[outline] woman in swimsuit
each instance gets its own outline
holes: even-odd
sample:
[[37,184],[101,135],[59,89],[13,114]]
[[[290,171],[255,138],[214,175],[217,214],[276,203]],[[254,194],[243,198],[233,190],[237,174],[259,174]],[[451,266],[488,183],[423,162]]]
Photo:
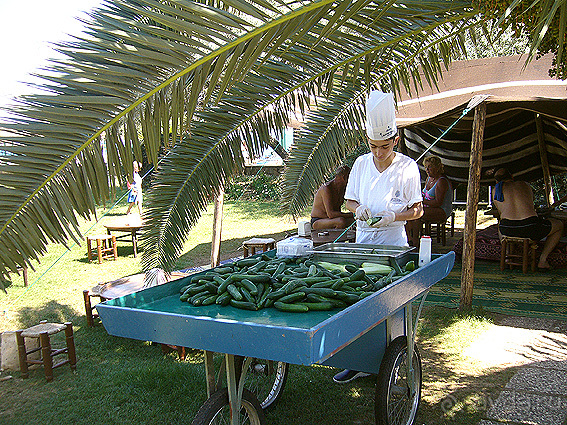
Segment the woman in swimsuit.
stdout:
[[428,156],[423,163],[428,176],[422,191],[423,199],[423,215],[420,219],[408,221],[406,225],[406,231],[411,245],[418,246],[422,226],[424,222],[431,222],[435,223],[444,221],[448,218],[452,211],[453,195],[452,185],[448,178],[444,175],[444,167],[439,157],[435,156]]

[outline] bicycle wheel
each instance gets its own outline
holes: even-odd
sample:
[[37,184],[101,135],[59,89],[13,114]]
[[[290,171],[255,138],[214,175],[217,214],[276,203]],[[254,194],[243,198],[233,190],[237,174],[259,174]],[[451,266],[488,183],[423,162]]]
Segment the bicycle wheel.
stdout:
[[[284,387],[287,379],[289,367],[287,363],[261,359],[253,358],[248,368],[245,378],[245,388],[249,389],[258,399],[262,408],[267,409],[275,404],[279,398]],[[241,370],[244,359],[243,357],[236,357],[236,366],[237,370]]]
[[[201,407],[191,425],[230,425],[231,421],[229,400],[227,388],[222,388],[215,392],[211,396]],[[240,415],[240,425],[264,425],[266,421],[264,413],[256,397],[248,390],[244,388],[242,396]]]
[[386,349],[379,371],[376,389],[375,404],[375,416],[377,425],[413,425],[420,401],[422,373],[421,372],[421,359],[416,345],[415,347],[412,362],[414,373],[413,388],[409,388],[407,376],[407,341],[405,336],[399,336]]

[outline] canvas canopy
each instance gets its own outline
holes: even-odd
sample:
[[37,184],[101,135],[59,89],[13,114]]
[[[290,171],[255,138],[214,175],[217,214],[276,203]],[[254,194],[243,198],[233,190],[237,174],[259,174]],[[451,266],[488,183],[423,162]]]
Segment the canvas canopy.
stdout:
[[[514,56],[455,62],[447,70],[437,88],[423,91],[418,98],[412,98],[407,93],[402,95],[398,105],[397,123],[402,133],[401,150],[417,160],[427,150],[441,158],[447,175],[456,182],[467,182],[467,198],[463,244],[463,252],[475,252],[476,219],[480,184],[493,184],[493,178],[485,172],[496,167],[507,167],[516,178],[531,181],[543,178],[548,205],[552,202],[551,189],[551,175],[567,172],[567,82],[555,80],[549,77],[550,57],[545,57],[524,67],[526,57]],[[463,255],[462,264],[460,305],[462,309],[470,309],[472,305],[474,266],[474,255]],[[437,139],[449,128],[448,132],[434,144]]]
[[[492,179],[484,172],[489,169],[502,166],[507,167],[519,179],[533,181],[545,177],[545,168],[548,164],[550,176],[567,172],[567,81],[551,79],[548,74],[551,62],[551,56],[544,57],[525,66],[525,56],[510,56],[455,62],[443,73],[437,89],[427,88],[421,92],[419,97],[412,98],[405,92],[398,101],[397,123],[402,132],[403,146],[409,156],[416,159],[447,129],[460,117],[471,100],[477,95],[486,95],[486,117],[483,139],[481,184],[492,184]],[[435,144],[428,153],[437,155],[442,159],[446,172],[454,181],[462,183],[468,181],[474,111],[471,110],[455,124],[453,128]]]

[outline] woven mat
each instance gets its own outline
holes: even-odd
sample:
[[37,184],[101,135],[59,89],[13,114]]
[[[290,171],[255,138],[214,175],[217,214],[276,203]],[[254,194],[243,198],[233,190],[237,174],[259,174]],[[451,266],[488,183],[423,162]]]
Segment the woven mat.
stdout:
[[[479,306],[486,310],[510,315],[529,316],[567,320],[567,269],[559,269],[546,272],[522,273],[520,269],[500,271],[499,263],[481,260],[475,260],[473,299],[473,306]],[[458,307],[460,298],[461,261],[458,256],[454,268],[448,276],[432,287],[426,299],[426,304],[440,305],[452,308]]]

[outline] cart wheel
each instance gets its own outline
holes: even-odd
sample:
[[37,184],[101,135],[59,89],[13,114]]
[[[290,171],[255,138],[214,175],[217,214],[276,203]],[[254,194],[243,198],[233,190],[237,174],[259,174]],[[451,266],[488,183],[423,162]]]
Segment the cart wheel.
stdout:
[[[201,407],[191,425],[228,425],[231,423],[229,399],[227,388],[221,388],[213,394]],[[266,418],[258,400],[250,391],[244,388],[242,396],[240,416],[239,424],[244,425],[264,425],[266,422]]]
[[414,345],[414,351],[412,363],[414,374],[413,388],[410,389],[407,377],[407,341],[405,335],[395,338],[387,348],[380,366],[376,388],[375,405],[375,416],[377,425],[412,425],[420,402],[421,390],[421,359],[416,345]]
[[[284,387],[287,379],[289,367],[287,363],[261,359],[253,358],[245,377],[245,387],[255,394],[263,409],[267,409],[275,404],[279,398]],[[241,370],[244,361],[244,357],[239,356],[235,358],[237,370]]]

